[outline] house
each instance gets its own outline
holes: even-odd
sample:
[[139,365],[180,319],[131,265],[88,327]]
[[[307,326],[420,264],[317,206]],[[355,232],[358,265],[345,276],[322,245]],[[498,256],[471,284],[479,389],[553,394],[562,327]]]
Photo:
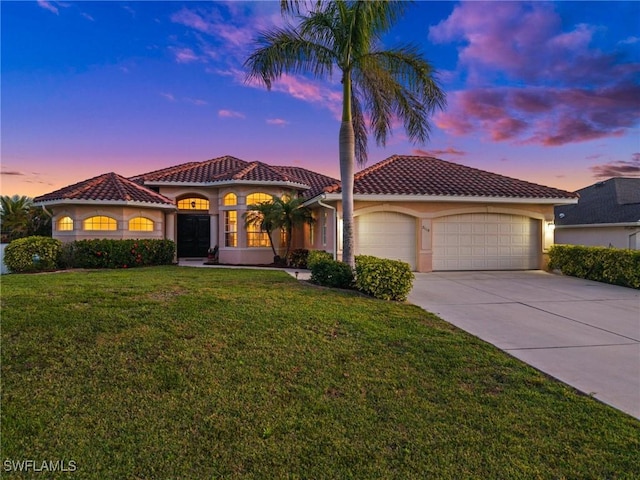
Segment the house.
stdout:
[[616,177],[601,181],[577,191],[580,196],[578,203],[571,205],[560,205],[555,208],[555,242],[561,244],[571,244],[591,246],[604,246],[622,248],[640,249],[640,178],[630,178]]
[[[64,241],[88,238],[164,238],[177,241],[178,257],[203,257],[210,246],[219,245],[219,262],[229,264],[270,264],[272,255],[266,234],[253,227],[245,227],[242,216],[249,205],[294,192],[306,200],[305,205],[312,209],[315,223],[294,233],[294,247],[331,251],[339,259],[342,252],[341,188],[339,180],[298,167],[270,165],[225,156],[201,162],[191,162],[127,178],[111,172],[36,198],[35,202],[53,212],[54,237]],[[416,271],[537,269],[544,267],[546,250],[553,242],[554,205],[574,204],[579,200],[576,194],[429,157],[396,155],[356,173],[354,187],[355,242],[356,254],[367,254],[406,261]],[[275,238],[276,248],[283,243],[283,238]]]

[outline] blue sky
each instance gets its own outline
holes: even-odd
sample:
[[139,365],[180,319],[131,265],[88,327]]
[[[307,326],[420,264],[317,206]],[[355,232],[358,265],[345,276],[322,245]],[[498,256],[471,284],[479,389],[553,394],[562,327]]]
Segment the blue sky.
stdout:
[[[300,165],[338,178],[339,78],[320,80],[299,76],[286,76],[269,92],[262,86],[244,82],[243,65],[258,31],[283,24],[278,2],[137,2],[1,1],[1,112],[2,194],[39,195],[111,170],[128,176],[176,164],[227,155],[279,165]],[[448,108],[434,116],[432,137],[427,145],[412,145],[398,128],[383,149],[370,140],[369,165],[394,154],[429,154],[436,157],[554,187],[574,190],[612,176],[640,176],[640,2],[416,2],[384,41],[386,46],[414,41],[439,72],[440,82],[448,97]]]

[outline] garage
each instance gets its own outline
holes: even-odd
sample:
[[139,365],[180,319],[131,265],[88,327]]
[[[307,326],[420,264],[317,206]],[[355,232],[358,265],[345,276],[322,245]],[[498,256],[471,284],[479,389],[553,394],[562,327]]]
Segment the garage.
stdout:
[[368,255],[395,260],[400,260],[408,263],[412,270],[416,270],[416,221],[414,217],[396,212],[376,212],[355,216],[355,255]]
[[433,270],[445,271],[458,270],[523,270],[540,268],[540,221],[529,217],[508,214],[486,213],[474,213],[442,217],[434,220],[433,225]]

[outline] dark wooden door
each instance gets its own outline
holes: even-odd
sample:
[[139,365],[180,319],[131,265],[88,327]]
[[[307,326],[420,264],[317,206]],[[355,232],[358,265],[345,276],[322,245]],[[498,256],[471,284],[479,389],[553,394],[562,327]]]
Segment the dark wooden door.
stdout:
[[210,217],[206,215],[178,214],[178,221],[177,248],[179,257],[206,257],[208,249],[210,246]]

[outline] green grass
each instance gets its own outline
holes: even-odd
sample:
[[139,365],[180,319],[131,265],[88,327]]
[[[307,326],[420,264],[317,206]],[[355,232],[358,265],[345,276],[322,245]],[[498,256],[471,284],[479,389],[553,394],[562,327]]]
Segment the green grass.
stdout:
[[578,393],[416,307],[370,299],[354,293],[324,289],[300,283],[282,272],[161,267],[144,269],[2,276],[2,413],[1,460],[74,460],[78,470],[72,474],[28,474],[29,478],[130,479],[286,478],[325,479],[499,478],[632,478],[640,472],[640,421]]

